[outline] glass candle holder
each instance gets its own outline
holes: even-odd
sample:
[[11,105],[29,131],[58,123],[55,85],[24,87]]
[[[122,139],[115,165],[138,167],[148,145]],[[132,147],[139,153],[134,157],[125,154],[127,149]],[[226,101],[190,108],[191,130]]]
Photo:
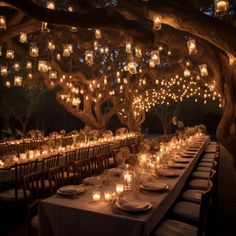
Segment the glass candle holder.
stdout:
[[106,191],[105,193],[104,191],[104,198],[106,202],[110,202],[112,199],[114,195],[114,193],[110,191]]
[[116,192],[119,194],[123,192],[124,190],[124,185],[122,184],[117,184],[116,187]]
[[95,202],[99,202],[101,199],[101,192],[99,191],[94,191],[93,194],[93,201]]

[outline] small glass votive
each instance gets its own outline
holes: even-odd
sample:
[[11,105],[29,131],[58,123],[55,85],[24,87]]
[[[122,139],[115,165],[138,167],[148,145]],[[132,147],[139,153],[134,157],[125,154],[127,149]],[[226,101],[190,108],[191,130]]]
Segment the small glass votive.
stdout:
[[116,187],[116,192],[119,194],[123,192],[124,190],[124,185],[122,184],[117,184]]
[[94,202],[99,202],[101,199],[101,195],[100,191],[94,191],[93,194],[93,198]]
[[110,202],[112,199],[114,195],[114,193],[110,191],[106,191],[105,193],[104,191],[104,198],[106,202]]

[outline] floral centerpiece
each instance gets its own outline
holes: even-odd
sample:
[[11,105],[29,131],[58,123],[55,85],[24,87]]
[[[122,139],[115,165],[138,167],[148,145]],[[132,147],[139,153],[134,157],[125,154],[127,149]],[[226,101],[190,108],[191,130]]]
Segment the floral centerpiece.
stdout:
[[27,134],[29,135],[26,135],[34,139],[41,138],[45,137],[44,136],[42,131],[40,130],[30,130]]
[[141,143],[141,152],[149,153],[153,155],[154,154],[160,149],[160,143],[155,139],[146,139],[142,142]]
[[103,138],[107,138],[108,139],[112,137],[113,136],[113,132],[110,130],[105,130],[102,135]]
[[128,129],[125,127],[121,127],[123,128],[118,128],[115,133],[117,135],[124,135],[124,134],[128,133]]

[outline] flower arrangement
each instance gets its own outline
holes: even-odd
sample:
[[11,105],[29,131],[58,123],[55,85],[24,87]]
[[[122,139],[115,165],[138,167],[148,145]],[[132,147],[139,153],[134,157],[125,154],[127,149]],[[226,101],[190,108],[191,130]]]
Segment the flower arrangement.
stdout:
[[128,133],[128,129],[125,127],[121,127],[123,128],[118,128],[115,133],[117,135],[122,135]]
[[120,148],[118,153],[116,155],[116,160],[118,165],[124,164],[127,158],[130,153],[130,151],[128,147],[123,147],[121,148]]
[[63,128],[61,131],[60,129],[60,133],[63,137],[66,133],[66,132]]
[[146,139],[142,142],[141,143],[141,152],[147,152],[153,154],[155,154],[160,148],[160,144],[157,140],[153,139],[149,140],[151,139]]
[[196,133],[200,133],[205,134],[206,132],[206,127],[202,124],[198,125],[196,125],[192,127],[186,127],[184,131],[185,135],[188,137],[189,137],[196,134]]
[[102,137],[105,138],[111,138],[113,136],[113,132],[111,130],[107,130],[103,132]]
[[174,117],[173,115],[172,120],[173,125],[177,126],[178,129],[183,129],[184,125],[183,121],[179,120],[178,119],[175,115]]
[[44,137],[43,132],[40,130],[31,130],[27,133],[27,137],[28,136],[32,138],[40,138]]

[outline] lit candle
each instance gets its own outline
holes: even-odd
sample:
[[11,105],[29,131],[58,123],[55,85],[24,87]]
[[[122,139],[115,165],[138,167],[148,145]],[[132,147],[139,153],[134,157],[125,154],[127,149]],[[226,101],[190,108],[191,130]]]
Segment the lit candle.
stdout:
[[14,157],[13,160],[16,164],[19,160],[19,158],[18,157]]
[[116,187],[116,192],[119,194],[123,192],[124,191],[124,187],[123,184],[117,184]]
[[25,153],[20,153],[20,159],[22,160],[26,160],[27,157]]
[[4,163],[1,159],[0,161],[0,167],[3,167],[4,165]]
[[132,176],[129,172],[128,170],[127,172],[125,172],[124,176],[124,180],[127,185],[130,185],[132,181]]
[[104,195],[105,201],[107,201],[108,202],[112,200],[112,198],[114,195],[114,193],[110,191],[106,191],[105,193],[104,191]]
[[33,150],[29,150],[29,159],[33,159],[34,157],[34,151]]
[[100,191],[94,191],[93,194],[93,199],[95,202],[99,202],[101,199],[101,195]]

